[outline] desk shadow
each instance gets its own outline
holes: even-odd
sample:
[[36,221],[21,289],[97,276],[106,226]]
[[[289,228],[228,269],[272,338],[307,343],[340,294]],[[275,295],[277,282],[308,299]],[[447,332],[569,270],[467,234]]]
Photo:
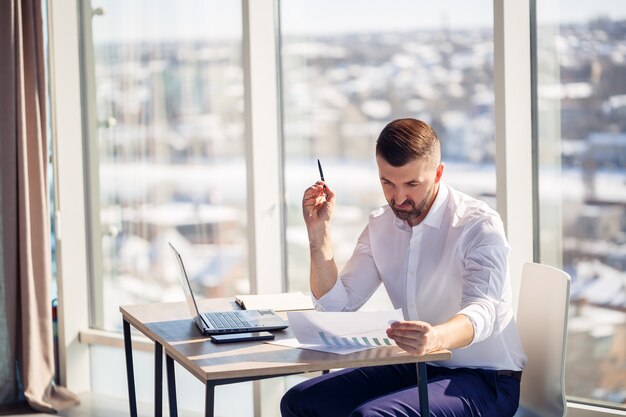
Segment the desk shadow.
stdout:
[[353,353],[345,355],[266,344],[258,345],[262,342],[247,342],[245,343],[234,343],[227,346],[206,346],[201,345],[191,346],[177,346],[178,349],[197,365],[203,368],[212,368],[240,364],[255,364],[259,367],[267,366],[274,367],[307,366],[318,370],[339,367],[363,366],[364,362],[374,362],[395,357],[400,358],[408,355],[402,355],[398,347],[381,347]]
[[203,335],[198,328],[193,320],[188,319],[186,320],[177,320],[156,322],[146,323],[146,326],[159,338],[163,341],[173,345],[184,343],[196,343],[209,340],[209,338]]

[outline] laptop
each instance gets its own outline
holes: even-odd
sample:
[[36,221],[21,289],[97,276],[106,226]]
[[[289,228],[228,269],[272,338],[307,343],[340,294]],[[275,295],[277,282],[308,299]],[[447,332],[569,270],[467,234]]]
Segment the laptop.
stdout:
[[190,312],[197,326],[204,335],[251,332],[275,330],[280,330],[288,327],[288,323],[270,309],[246,310],[241,310],[210,312],[200,313],[181,255],[171,243],[169,243],[177,263],[179,270],[179,276]]

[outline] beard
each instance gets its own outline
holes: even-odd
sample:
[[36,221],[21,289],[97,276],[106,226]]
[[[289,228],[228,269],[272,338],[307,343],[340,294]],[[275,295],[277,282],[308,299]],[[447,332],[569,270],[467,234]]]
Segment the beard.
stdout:
[[405,200],[401,205],[410,205],[410,210],[404,210],[399,208],[394,199],[392,199],[388,202],[392,210],[398,219],[406,221],[418,218],[423,214],[428,207],[431,201],[432,196],[434,192],[435,185],[433,183],[433,186],[424,198],[416,205],[414,201],[409,199]]

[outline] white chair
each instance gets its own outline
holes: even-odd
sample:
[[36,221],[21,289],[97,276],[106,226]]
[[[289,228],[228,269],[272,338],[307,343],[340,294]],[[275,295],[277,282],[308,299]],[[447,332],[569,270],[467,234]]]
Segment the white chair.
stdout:
[[563,417],[566,413],[566,402],[564,384],[564,372],[566,348],[568,314],[570,287],[570,275],[558,269],[540,264],[526,263],[523,269],[517,319],[517,323],[528,361],[523,373],[521,384],[520,407],[514,417]]

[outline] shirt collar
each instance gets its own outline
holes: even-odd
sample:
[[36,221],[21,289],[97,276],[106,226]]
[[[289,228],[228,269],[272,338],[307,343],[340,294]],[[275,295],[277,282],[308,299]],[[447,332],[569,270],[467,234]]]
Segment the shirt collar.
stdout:
[[[419,227],[425,225],[439,229],[441,225],[445,211],[445,205],[449,192],[448,187],[441,181],[440,184],[437,196],[426,216],[421,223],[413,227]],[[411,228],[406,221],[398,218],[394,216],[394,225],[401,230],[407,231],[411,231]]]
[[422,222],[422,224],[427,225],[431,227],[439,229],[443,220],[447,198],[449,193],[448,188],[443,182],[440,182],[438,193],[436,198],[434,202],[426,216]]

